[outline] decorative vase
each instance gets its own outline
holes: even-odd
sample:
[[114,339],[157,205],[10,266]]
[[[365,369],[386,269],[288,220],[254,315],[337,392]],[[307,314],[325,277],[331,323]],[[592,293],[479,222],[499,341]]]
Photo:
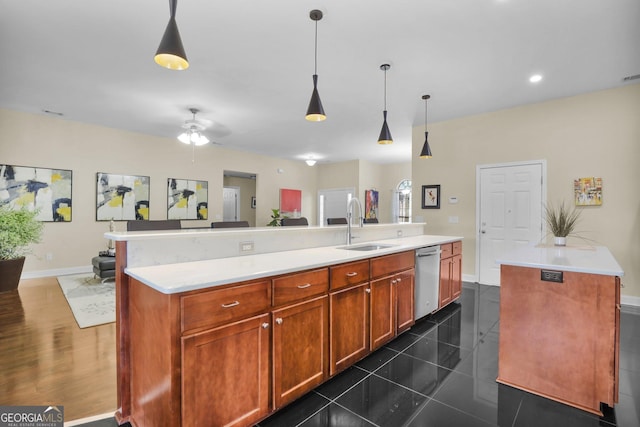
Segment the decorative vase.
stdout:
[[557,246],[566,246],[566,237],[562,237],[554,236],[554,245]]
[[25,260],[25,256],[20,258],[7,260],[0,260],[0,293],[3,292],[12,291],[17,289]]

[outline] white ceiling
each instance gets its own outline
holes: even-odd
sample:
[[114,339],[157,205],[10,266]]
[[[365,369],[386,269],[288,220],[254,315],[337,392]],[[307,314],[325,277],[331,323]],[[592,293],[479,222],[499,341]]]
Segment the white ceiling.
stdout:
[[[205,134],[224,147],[292,159],[313,156],[327,162],[362,159],[383,163],[411,160],[411,127],[424,125],[424,94],[429,94],[429,123],[623,85],[623,77],[640,74],[640,0],[218,0],[179,0],[176,19],[191,67],[185,71],[169,71],[152,61],[169,17],[169,5],[167,0],[0,0],[0,107],[43,114],[43,109],[63,113],[65,119],[171,138],[176,137],[192,106],[202,110],[198,117],[213,122]],[[322,123],[307,122],[304,117],[311,94],[314,62],[314,22],[308,17],[311,9],[322,9],[324,17],[318,24],[318,88],[328,119]],[[387,74],[388,122],[395,144],[380,147],[376,142],[382,123],[384,72],[378,67],[385,62],[392,65]],[[535,72],[545,76],[536,86],[527,80]],[[429,135],[436,158],[438,142]]]

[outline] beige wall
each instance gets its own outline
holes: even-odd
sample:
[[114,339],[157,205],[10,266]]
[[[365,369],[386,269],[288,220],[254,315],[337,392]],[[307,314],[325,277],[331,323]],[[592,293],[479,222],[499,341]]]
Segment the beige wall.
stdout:
[[[595,176],[603,178],[603,206],[582,208],[582,214],[578,229],[581,235],[609,248],[625,271],[623,295],[640,297],[640,198],[634,185],[640,181],[640,83],[613,89],[490,113],[437,123],[429,124],[429,138],[434,157],[430,159],[418,159],[424,136],[424,126],[414,128],[412,161],[413,181],[413,215],[423,215],[426,221],[428,233],[464,236],[463,250],[464,254],[463,273],[475,276],[476,228],[475,218],[476,202],[476,165],[543,159],[547,160],[547,197],[549,202],[565,201],[572,202],[573,190],[572,186],[574,178]],[[422,210],[420,206],[420,187],[424,184],[441,184],[441,210]],[[459,224],[449,224],[446,219],[454,214],[459,217]],[[451,196],[458,196],[459,204],[449,205],[446,199]],[[586,242],[570,238],[569,243],[581,244]]]
[[[207,227],[211,222],[222,218],[223,169],[257,173],[256,194],[257,199],[256,222],[258,226],[266,225],[270,219],[270,208],[279,206],[279,188],[295,188],[303,191],[302,213],[315,220],[316,176],[304,162],[297,162],[226,149],[220,146],[196,147],[195,163],[190,148],[172,139],[155,137],[55,118],[0,109],[0,161],[4,164],[69,169],[73,171],[73,217],[71,223],[46,223],[43,242],[34,246],[34,254],[28,257],[24,269],[26,273],[88,266],[92,257],[107,247],[107,241],[101,236],[108,230],[109,222],[96,222],[95,217],[96,189],[96,172],[103,172],[150,176],[150,219],[166,219],[166,181],[170,177],[206,180],[209,186],[209,219],[205,221],[183,221],[184,226]],[[118,230],[125,230],[124,221],[116,224]],[[46,254],[51,254],[52,260],[46,261]]]

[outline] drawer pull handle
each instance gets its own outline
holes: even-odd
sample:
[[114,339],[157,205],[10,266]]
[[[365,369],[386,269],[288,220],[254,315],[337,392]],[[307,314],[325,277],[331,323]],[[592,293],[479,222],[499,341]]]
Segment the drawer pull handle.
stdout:
[[296,287],[300,289],[304,289],[312,286],[311,285],[310,283],[309,283],[305,283],[307,284],[299,285]]
[[239,301],[234,301],[234,302],[226,304],[224,304],[220,305],[224,308],[230,308],[236,306],[240,304]]
[[391,281],[391,284],[394,285],[397,283],[397,279],[396,281],[395,279]]
[[265,322],[266,323],[262,323],[262,325],[261,325],[263,329],[267,329],[269,327],[269,323]]
[[281,318],[276,318],[276,320],[275,320],[278,325],[281,325],[283,323],[283,319]]
[[396,279],[399,284],[402,280],[401,278],[400,278],[398,278]]
[[358,275],[358,272],[350,272],[345,274],[347,275],[345,276],[350,277],[354,277]]

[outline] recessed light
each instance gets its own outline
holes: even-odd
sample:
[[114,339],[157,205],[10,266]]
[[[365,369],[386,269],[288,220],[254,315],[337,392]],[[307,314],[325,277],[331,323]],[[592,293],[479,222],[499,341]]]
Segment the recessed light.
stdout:
[[535,74],[530,77],[529,80],[532,83],[537,83],[541,81],[543,77],[539,74]]

